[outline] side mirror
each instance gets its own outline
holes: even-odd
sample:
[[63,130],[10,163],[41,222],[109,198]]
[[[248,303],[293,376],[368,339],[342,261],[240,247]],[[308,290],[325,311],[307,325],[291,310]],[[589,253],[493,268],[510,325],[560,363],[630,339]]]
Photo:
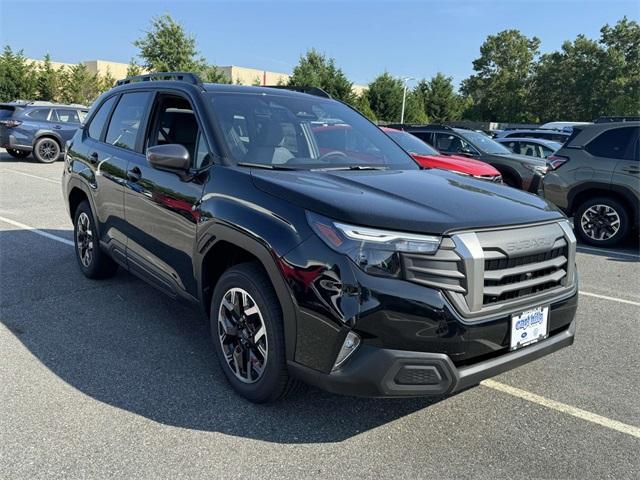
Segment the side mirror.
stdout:
[[184,171],[189,169],[191,161],[188,150],[182,145],[178,144],[166,144],[149,147],[147,148],[146,157],[148,162],[153,168],[169,170]]

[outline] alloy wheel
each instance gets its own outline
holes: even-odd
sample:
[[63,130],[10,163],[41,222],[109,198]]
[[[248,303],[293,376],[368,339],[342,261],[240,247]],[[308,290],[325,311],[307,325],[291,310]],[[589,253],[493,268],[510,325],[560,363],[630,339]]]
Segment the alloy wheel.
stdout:
[[621,223],[620,217],[617,211],[609,205],[601,204],[597,204],[588,208],[582,215],[580,221],[581,227],[585,235],[594,240],[599,241],[607,240],[615,236],[620,229]]
[[256,383],[262,376],[266,368],[268,353],[267,332],[262,314],[257,304],[248,292],[241,288],[230,288],[223,296],[218,313],[218,336],[228,366],[237,378],[244,383]]
[[76,239],[77,251],[82,265],[86,268],[90,267],[93,257],[93,235],[89,218],[85,212],[81,212],[77,219]]
[[47,161],[52,161],[56,160],[59,154],[59,149],[57,144],[52,140],[45,140],[40,142],[38,146],[38,152],[41,158]]

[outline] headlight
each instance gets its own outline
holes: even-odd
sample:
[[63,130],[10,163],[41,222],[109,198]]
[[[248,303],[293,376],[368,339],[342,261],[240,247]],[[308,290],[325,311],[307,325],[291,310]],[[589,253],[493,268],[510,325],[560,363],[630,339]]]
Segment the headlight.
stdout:
[[336,251],[347,255],[362,269],[370,274],[388,276],[399,276],[401,269],[399,253],[433,254],[438,248],[441,238],[436,236],[399,232],[344,224],[311,212],[307,212],[307,217],[309,224],[316,234],[331,248]]
[[539,174],[543,176],[548,172],[549,167],[546,164],[545,166],[537,165],[524,164],[525,168],[529,170]]

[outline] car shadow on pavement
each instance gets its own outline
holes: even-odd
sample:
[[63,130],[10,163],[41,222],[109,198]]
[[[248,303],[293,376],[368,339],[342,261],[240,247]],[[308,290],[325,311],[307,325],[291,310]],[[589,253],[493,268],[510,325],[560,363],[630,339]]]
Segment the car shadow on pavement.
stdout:
[[[307,386],[278,403],[267,405],[255,405],[242,399],[233,392],[221,371],[212,348],[206,319],[197,309],[172,300],[126,272],[120,271],[115,278],[103,281],[92,281],[84,278],[76,265],[72,247],[43,238],[23,230],[0,231],[0,249],[3,268],[0,272],[0,320],[43,365],[65,382],[94,399],[163,424],[281,443],[338,442],[411,414],[439,402],[442,398],[386,399],[366,399],[334,395]],[[69,238],[69,231],[45,230],[50,234]],[[29,261],[22,260],[26,251]]]

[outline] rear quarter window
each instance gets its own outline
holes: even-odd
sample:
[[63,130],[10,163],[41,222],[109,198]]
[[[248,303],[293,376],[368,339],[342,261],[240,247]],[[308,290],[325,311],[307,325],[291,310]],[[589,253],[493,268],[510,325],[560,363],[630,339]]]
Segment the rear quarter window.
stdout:
[[630,144],[635,138],[634,133],[639,129],[636,127],[622,127],[608,130],[602,133],[588,144],[584,149],[594,156],[617,159],[624,159]]
[[26,113],[26,116],[30,118],[31,119],[41,121],[46,121],[49,117],[50,109],[36,109]]
[[15,107],[9,106],[0,106],[0,119],[6,119],[12,117],[15,111]]

